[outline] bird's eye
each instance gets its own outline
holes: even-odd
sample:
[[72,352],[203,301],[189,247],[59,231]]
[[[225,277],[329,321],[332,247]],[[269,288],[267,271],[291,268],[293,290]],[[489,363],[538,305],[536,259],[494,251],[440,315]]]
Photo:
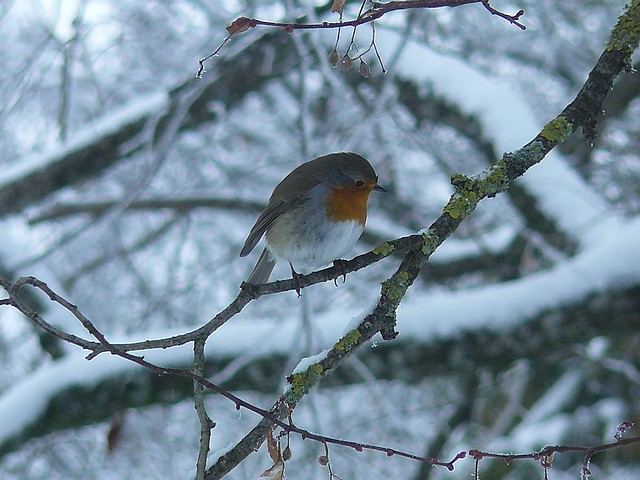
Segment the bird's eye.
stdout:
[[364,187],[365,183],[363,180],[355,180],[355,184],[356,188],[360,188]]

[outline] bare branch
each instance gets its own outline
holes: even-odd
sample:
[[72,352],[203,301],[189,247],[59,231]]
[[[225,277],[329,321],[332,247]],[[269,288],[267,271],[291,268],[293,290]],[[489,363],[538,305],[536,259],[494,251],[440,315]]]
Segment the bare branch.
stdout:
[[[360,12],[355,19],[335,22],[305,23],[283,22],[264,20],[246,17],[238,17],[227,29],[231,35],[242,33],[258,26],[264,26],[282,28],[289,33],[295,30],[328,29],[333,29],[347,27],[356,27],[376,20],[393,11],[417,9],[430,9],[446,7],[457,7],[470,4],[481,3],[493,14],[505,19],[522,29],[527,29],[517,20],[525,13],[521,10],[513,16],[492,8],[487,0],[411,0],[409,1],[374,2],[370,8]],[[219,52],[221,45],[212,55]],[[211,55],[201,60],[205,62]]]
[[540,451],[521,454],[509,454],[488,452],[473,449],[468,452],[469,456],[473,457],[476,462],[476,477],[478,472],[478,467],[479,461],[485,458],[497,458],[502,459],[507,463],[517,460],[530,459],[540,461],[547,471],[550,466],[554,453],[575,452],[584,452],[585,454],[582,464],[583,473],[589,474],[588,470],[588,466],[592,458],[595,454],[633,444],[640,443],[640,437],[630,437],[625,439],[620,439],[613,442],[590,446],[578,446],[564,445],[546,446]]
[[489,12],[502,18],[506,20],[510,23],[517,26],[523,30],[527,29],[524,25],[519,22],[520,17],[526,13],[521,8],[517,13],[513,15],[507,14],[496,9],[491,6],[489,0],[482,0],[483,5]]
[[[480,200],[505,191],[513,180],[541,161],[556,146],[561,143],[580,126],[587,131],[594,127],[595,121],[601,113],[602,101],[610,89],[614,79],[628,64],[630,55],[638,46],[640,39],[636,36],[632,42],[626,32],[631,24],[640,29],[640,5],[636,4],[627,8],[612,31],[609,44],[602,54],[576,98],[554,119],[549,122],[535,138],[516,152],[505,154],[502,159],[475,176],[453,175],[451,181],[456,189],[442,213],[426,232],[416,238],[421,244],[409,250],[396,272],[382,283],[380,298],[372,313],[366,316],[356,328],[350,332],[329,351],[325,359],[308,367],[306,371],[297,374],[289,380],[293,387],[273,405],[271,411],[276,415],[285,415],[285,406],[292,410],[309,389],[329,374],[366,341],[379,332],[386,341],[397,336],[395,329],[395,317],[398,306],[435,249],[456,230],[462,221],[475,210]],[[219,459],[207,472],[207,480],[220,478],[234,467],[263,442],[270,424],[264,419],[233,448]],[[394,249],[392,244],[385,244],[369,253],[387,254]],[[307,286],[303,275],[299,282],[301,287]],[[619,38],[624,38],[626,43],[620,44]]]
[[[125,210],[132,210],[136,211],[170,209],[181,212],[202,208],[233,210],[245,212],[259,212],[265,207],[263,203],[240,199],[213,198],[209,196],[195,196],[181,198],[151,197],[136,199],[126,205]],[[106,199],[97,201],[66,203],[58,203],[29,218],[30,224],[53,220],[79,214],[86,214],[94,216],[100,215],[121,204],[121,200],[115,199]]]
[[[260,26],[280,28],[289,33],[299,30],[330,29],[338,29],[336,44],[333,51],[336,51],[341,29],[345,27],[353,27],[354,30],[344,58],[349,59],[348,54],[353,44],[357,27],[364,24],[371,23],[391,12],[402,10],[425,9],[432,9],[446,7],[457,7],[470,4],[480,3],[491,13],[504,19],[523,30],[527,28],[519,21],[525,10],[520,10],[515,14],[511,15],[493,8],[488,0],[401,0],[386,2],[372,2],[371,7],[364,11],[365,2],[362,2],[357,16],[350,20],[343,20],[343,10],[340,11],[340,20],[336,22],[325,21],[318,23],[281,22],[245,17],[239,17],[226,27],[228,35],[214,51],[198,61],[199,68],[195,76],[200,79],[205,71],[204,63],[218,53],[234,35],[241,34],[252,28]],[[372,36],[372,44],[367,50],[373,48],[382,65],[373,34]]]
[[[276,425],[287,432],[294,432],[324,444],[333,443],[356,449],[368,449],[427,462],[453,469],[453,463],[467,455],[461,451],[451,462],[440,462],[382,446],[352,442],[314,434],[283,420],[315,384],[330,374],[375,334],[380,333],[385,340],[396,337],[395,325],[397,308],[430,256],[459,226],[475,209],[480,201],[505,191],[514,180],[540,161],[553,149],[581,126],[588,134],[593,133],[596,121],[601,112],[602,101],[609,90],[615,77],[628,65],[630,53],[638,47],[638,37],[625,35],[631,24],[636,30],[640,22],[640,5],[636,0],[620,19],[611,36],[611,40],[576,98],[530,142],[516,152],[505,154],[502,159],[475,176],[452,175],[452,183],[456,190],[438,218],[425,233],[401,238],[383,245],[348,262],[301,277],[296,286],[292,280],[260,285],[245,285],[232,303],[201,328],[176,337],[127,345],[110,344],[103,334],[71,303],[53,291],[43,282],[33,277],[22,277],[13,283],[0,279],[0,283],[10,296],[1,303],[16,308],[49,333],[91,351],[90,359],[103,352],[121,357],[162,375],[174,375],[188,378],[234,402],[237,408],[245,408],[262,416],[262,420],[248,435],[206,472],[205,479],[219,478],[233,468],[264,441],[267,432]],[[349,332],[329,350],[325,358],[294,374],[289,379],[290,386],[268,412],[245,401],[203,377],[198,369],[198,357],[193,370],[170,368],[155,365],[128,351],[185,344],[193,340],[197,353],[211,333],[239,312],[252,300],[264,295],[306,286],[335,278],[344,273],[357,270],[389,256],[398,248],[407,252],[396,272],[383,282],[377,305],[356,328]],[[26,284],[38,288],[75,316],[98,342],[92,342],[57,330],[21,303],[17,292]],[[584,470],[588,468],[589,461],[595,453],[639,442],[640,436],[591,447],[575,446],[553,446],[534,453],[517,455],[497,454],[475,450],[469,452],[477,462],[486,457],[517,459],[544,459],[546,469],[550,462],[550,456],[557,452],[576,451],[585,452]]]

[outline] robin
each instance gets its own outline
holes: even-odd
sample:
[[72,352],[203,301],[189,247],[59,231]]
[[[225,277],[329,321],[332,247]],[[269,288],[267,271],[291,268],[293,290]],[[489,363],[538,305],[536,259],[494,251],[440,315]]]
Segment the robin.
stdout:
[[378,178],[372,166],[364,157],[352,152],[340,152],[327,154],[302,164],[289,173],[275,188],[265,209],[259,216],[247,237],[240,253],[241,257],[247,256],[265,234],[266,245],[246,282],[253,284],[266,283],[277,261],[287,261],[290,265],[292,276],[296,285],[296,291],[300,296],[299,275],[293,267],[314,268],[329,264],[349,251],[362,234],[367,216],[367,203],[371,191],[387,192],[378,183]]

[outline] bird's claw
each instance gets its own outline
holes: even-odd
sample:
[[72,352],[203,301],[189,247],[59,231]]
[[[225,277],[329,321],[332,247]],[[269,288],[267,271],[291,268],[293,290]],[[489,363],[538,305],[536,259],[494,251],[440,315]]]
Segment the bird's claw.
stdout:
[[243,281],[240,286],[240,289],[247,292],[251,297],[251,298],[255,300],[256,299],[261,295],[258,294],[259,286],[260,285],[249,283]]
[[294,284],[294,288],[297,294],[298,298],[301,297],[301,284],[300,279],[301,275],[295,271],[295,270],[291,262],[290,261],[290,266],[292,275],[292,279]]
[[333,266],[339,270],[339,272],[338,276],[334,278],[334,283],[337,288],[338,284],[337,281],[340,276],[344,277],[343,278],[343,285],[346,281],[346,277],[348,272],[347,264],[348,266],[348,261],[341,259],[337,259],[333,261]]

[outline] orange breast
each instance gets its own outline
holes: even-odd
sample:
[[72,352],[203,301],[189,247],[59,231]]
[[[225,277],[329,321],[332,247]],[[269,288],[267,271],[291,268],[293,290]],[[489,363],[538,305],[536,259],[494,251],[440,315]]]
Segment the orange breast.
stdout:
[[367,218],[367,203],[371,189],[356,189],[349,186],[346,187],[334,189],[326,200],[327,216],[334,221],[356,221],[364,226]]

